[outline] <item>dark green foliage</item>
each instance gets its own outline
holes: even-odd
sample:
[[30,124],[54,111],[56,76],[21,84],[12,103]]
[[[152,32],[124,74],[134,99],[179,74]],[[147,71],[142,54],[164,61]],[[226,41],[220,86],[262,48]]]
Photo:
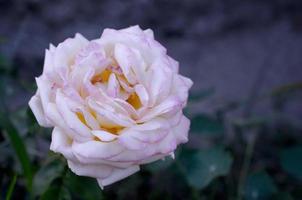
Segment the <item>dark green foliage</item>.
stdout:
[[103,199],[102,191],[100,189],[98,185],[96,180],[92,178],[87,177],[83,177],[75,175],[75,174],[70,171],[68,171],[66,175],[65,183],[67,188],[71,191],[70,192],[74,198],[79,199],[86,199],[90,200],[95,199],[99,199],[99,200]]
[[246,182],[245,193],[244,195],[247,200],[261,200],[270,199],[270,198],[273,194],[277,192],[277,189],[271,177],[265,172],[257,172],[259,173],[254,173],[249,175]]
[[63,174],[65,166],[66,168],[65,164],[62,159],[59,159],[59,156],[50,156],[46,161],[44,164],[42,164],[40,168],[36,173],[34,177],[33,184],[33,193],[35,196],[44,194],[48,189],[53,181],[58,178],[60,178]]
[[280,156],[281,164],[282,168],[289,174],[295,178],[302,180],[302,146],[300,145],[301,146],[296,146],[284,149],[284,151],[283,149]]
[[191,132],[196,133],[203,135],[210,136],[220,136],[222,135],[224,130],[224,126],[222,122],[219,120],[213,117],[204,114],[200,114],[192,118],[191,125]]
[[17,130],[8,118],[4,113],[0,112],[0,127],[3,129],[1,130],[6,132],[10,142],[15,152],[22,167],[24,176],[26,177],[27,184],[28,190],[31,190],[32,180],[32,169],[28,154],[25,146],[22,139],[19,134]]
[[208,150],[189,150],[182,152],[179,158],[185,175],[189,184],[193,187],[198,188],[196,189],[201,189],[209,185],[212,180],[220,176],[224,176],[228,174],[230,170],[232,162],[232,156],[221,148],[219,147],[215,147]]

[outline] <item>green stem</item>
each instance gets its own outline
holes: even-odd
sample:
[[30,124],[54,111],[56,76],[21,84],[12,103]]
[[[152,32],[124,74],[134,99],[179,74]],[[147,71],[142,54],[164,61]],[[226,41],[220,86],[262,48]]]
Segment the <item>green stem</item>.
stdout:
[[253,134],[250,140],[248,141],[247,146],[245,152],[243,164],[242,168],[240,172],[238,187],[237,192],[237,200],[241,200],[242,199],[243,191],[246,179],[249,169],[253,153],[256,139],[257,135],[258,134]]
[[14,174],[14,175],[10,183],[6,196],[5,200],[10,200],[15,186],[17,178],[17,174]]

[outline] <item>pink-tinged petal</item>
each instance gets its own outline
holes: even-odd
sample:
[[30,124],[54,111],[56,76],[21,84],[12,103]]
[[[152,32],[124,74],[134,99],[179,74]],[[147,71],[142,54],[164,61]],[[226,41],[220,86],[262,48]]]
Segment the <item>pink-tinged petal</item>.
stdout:
[[[166,50],[160,43],[155,40],[154,41],[154,37],[148,37],[148,35],[137,25],[135,26],[131,26],[131,27],[119,30],[119,32],[123,35],[127,34],[130,39],[131,37],[131,41],[139,43],[142,47],[140,47],[146,50],[144,51],[148,50],[154,55],[152,56],[157,56],[162,54],[166,54]],[[148,34],[148,29],[147,32]],[[150,35],[150,30],[149,33]]]
[[52,83],[48,81],[45,77],[40,77],[35,79],[37,84],[40,97],[42,105],[44,110],[46,109],[47,105],[51,100],[51,98],[53,94],[54,87]]
[[129,130],[127,131],[123,131],[119,137],[118,140],[120,144],[121,145],[125,147],[130,150],[142,150],[148,145],[145,143],[140,141],[131,135],[135,135],[139,134],[139,133],[133,130]]
[[137,84],[134,88],[137,95],[138,95],[141,102],[143,106],[147,106],[149,102],[149,96],[147,91],[143,85],[139,84]]
[[118,78],[119,82],[121,86],[126,92],[130,94],[130,93],[134,92],[134,89],[128,85],[129,84],[124,81],[126,80],[124,80],[119,77]]
[[187,101],[188,97],[188,92],[193,83],[190,79],[184,77],[179,75],[176,75],[173,81],[173,87],[171,91],[171,95],[177,96],[183,103],[183,107],[184,107]]
[[49,47],[49,51],[52,53],[54,53],[56,49],[56,47],[52,44],[50,42]]
[[114,52],[115,58],[122,70],[125,76],[129,83],[133,84],[137,83],[135,82],[137,81],[132,69],[131,68],[133,63],[131,62],[133,59],[133,54],[131,54],[131,50],[126,46],[118,43],[118,44],[115,45],[115,49]]
[[119,154],[125,150],[125,148],[120,145],[115,141],[108,143],[92,140],[87,142],[82,143],[74,142],[72,146],[73,151],[79,160],[85,162],[86,159],[92,160],[101,159],[107,160],[110,158],[115,156]]
[[91,138],[84,137],[79,134],[73,130],[69,128],[67,124],[65,122],[62,116],[58,111],[56,104],[52,103],[49,103],[46,110],[47,115],[46,115],[48,120],[51,121],[52,125],[53,123],[55,127],[59,127],[64,133],[68,135],[68,137],[72,138],[72,139],[80,142],[84,142],[88,140],[91,140]]
[[94,178],[103,179],[108,177],[112,174],[113,170],[113,168],[107,165],[99,164],[100,165],[87,164],[78,162],[74,162],[70,160],[68,160],[68,165],[71,170],[71,171],[80,176],[86,176]]
[[150,96],[149,107],[153,107],[156,104],[160,102],[168,96],[170,92],[172,86],[173,74],[172,70],[168,67],[167,68],[166,64],[163,59],[157,59],[152,65],[150,69],[149,70],[149,74],[148,79],[149,77],[148,84],[149,94]]
[[177,75],[181,78],[179,79],[182,79],[183,83],[185,84],[188,89],[190,89],[192,87],[193,83],[194,82],[190,79],[181,75]]
[[174,73],[178,74],[179,70],[179,62],[168,56],[167,57],[169,65],[168,63],[168,65],[172,70]]
[[136,165],[125,169],[121,169],[115,168],[111,175],[108,177],[104,179],[98,179],[97,181],[101,188],[103,188],[103,187],[111,184],[121,180],[139,171],[140,169],[138,165]]
[[118,30],[119,32],[123,33],[127,33],[135,35],[138,35],[143,34],[143,30],[141,29],[139,25],[134,25],[132,26]]
[[81,121],[73,111],[71,111],[70,104],[71,106],[70,99],[67,99],[60,90],[57,90],[56,101],[57,108],[64,121],[68,127],[78,134],[84,137],[91,138],[92,138],[92,136],[88,127],[84,125]]
[[[163,139],[158,142],[149,144],[144,147],[146,148],[132,150],[128,148],[128,151],[123,151],[122,153],[112,157],[109,159],[110,161],[121,162],[131,161],[135,163],[140,164],[140,163],[148,158],[152,157],[156,155],[167,155],[174,151],[175,150],[178,143],[177,142],[175,136],[170,131]],[[132,143],[127,143],[130,144]]]
[[154,39],[154,34],[152,30],[151,29],[147,29],[143,31],[148,38],[153,39]]
[[162,154],[161,151],[161,150],[158,146],[160,145],[157,143],[155,144],[149,145],[145,145],[145,148],[134,150],[128,149],[115,156],[113,156],[110,158],[108,158],[109,161],[116,162],[132,162],[138,164],[144,160],[154,156],[157,155]]
[[135,75],[137,81],[142,84],[145,85],[146,85],[147,67],[148,67],[140,51],[134,48],[129,48],[128,57],[129,60],[128,61],[130,64],[131,68],[133,71]]
[[107,90],[108,96],[113,97],[111,98],[116,98],[118,95],[120,88],[119,82],[118,82],[116,77],[114,73],[112,73],[109,77],[108,83],[108,87]]
[[152,120],[144,123],[143,124],[134,126],[129,129],[126,134],[123,131],[123,135],[130,135],[127,137],[131,137],[137,140],[142,143],[144,143],[153,144],[161,141],[169,132],[170,127],[169,125],[169,121],[163,118],[156,118]]
[[88,40],[84,38],[81,34],[76,34],[74,38],[69,38],[64,41],[58,45],[55,52],[54,53],[54,68],[56,72],[57,72],[61,79],[66,80],[68,75],[69,68],[73,63],[74,65],[75,58],[77,54],[80,50],[88,44]]
[[159,152],[163,154],[168,154],[172,152],[176,149],[177,145],[177,142],[175,137],[173,133],[170,132],[160,143],[159,142],[157,147]]
[[55,53],[55,59],[54,59],[56,68],[57,67],[61,66],[64,64],[70,65],[71,63],[69,62],[74,62],[75,57],[79,52],[79,51],[87,45],[88,45],[89,41],[81,35],[82,34],[77,33],[74,38],[68,38],[57,46]]
[[118,135],[112,134],[106,131],[100,130],[95,130],[91,132],[93,133],[92,134],[96,137],[98,138],[103,142],[110,142],[116,139],[117,137],[118,139]]
[[172,128],[173,133],[178,141],[178,143],[186,143],[188,140],[188,134],[190,126],[190,121],[187,117],[183,116],[181,119],[181,120],[178,125]]
[[45,117],[44,109],[43,109],[41,101],[39,96],[37,94],[31,98],[29,102],[29,105],[38,122],[40,126],[46,127],[50,127],[53,126]]
[[132,137],[143,143],[152,144],[154,144],[159,142],[165,138],[169,132],[168,130],[158,130],[156,131],[146,131],[136,132]]
[[114,100],[115,104],[116,103],[124,109],[129,115],[130,116],[135,119],[139,118],[138,117],[137,111],[134,109],[132,105],[131,105],[127,102],[123,100],[116,98]]
[[70,71],[69,78],[69,85],[73,87],[76,90],[80,92],[83,86],[83,81],[87,78],[87,74],[93,76],[94,70],[93,68],[89,67],[81,67],[75,66],[71,73]]
[[83,116],[85,120],[85,121],[89,127],[90,129],[95,130],[99,129],[100,127],[99,123],[91,113],[84,108],[78,108],[79,111],[77,112],[80,112]]
[[156,155],[149,157],[141,161],[140,160],[140,164],[146,164],[162,159],[163,159],[168,155],[162,154],[156,154]]
[[138,125],[131,127],[135,130],[140,131],[148,131],[167,129],[169,128],[168,121],[166,119],[158,117],[158,118],[153,119],[147,122],[140,124],[136,124]]
[[118,168],[127,168],[133,165],[133,162],[129,161],[122,162],[106,160],[104,159],[98,159],[85,157],[81,157],[77,156],[76,158],[78,162],[87,164],[88,166],[89,164],[96,165],[105,165]]
[[[141,125],[137,125],[127,129],[124,129],[120,134],[118,140],[120,143],[128,149],[133,150],[141,150],[156,144],[156,143],[160,143],[167,135],[170,131],[169,122],[163,119],[158,118],[145,123]],[[153,147],[156,151],[156,146],[152,146]]]
[[46,49],[45,52],[45,57],[44,62],[43,73],[41,74],[53,73],[54,66],[53,61],[54,57],[53,59],[53,53],[49,50]]
[[172,127],[173,127],[179,124],[183,116],[183,114],[182,110],[178,111],[177,113],[173,113],[173,115],[164,115],[163,117],[168,120],[169,126]]
[[54,152],[63,154],[65,158],[76,161],[76,159],[71,149],[72,139],[67,136],[60,128],[56,127],[55,127],[52,132],[52,142],[51,140],[50,150],[54,151]]
[[71,87],[65,87],[64,86],[63,91],[67,98],[69,98],[73,100],[73,101],[78,103],[79,104],[84,104],[85,101],[84,100],[80,95],[78,91],[75,88]]
[[88,105],[95,111],[97,115],[97,119],[100,120],[101,124],[101,126],[105,123],[106,126],[113,126],[113,127],[117,125],[124,127],[128,127],[134,125],[135,123],[135,121],[133,120],[128,116],[118,113],[114,110],[114,108],[104,105],[100,103],[97,103],[92,100],[88,100]]
[[182,106],[182,102],[177,98],[173,97],[170,97],[168,98],[157,106],[147,111],[143,117],[136,122],[140,123],[145,122],[155,117],[166,114],[172,114],[176,113],[180,110]]
[[107,95],[104,91],[103,89],[99,88],[98,90],[98,94],[96,98],[92,98],[88,97],[88,102],[92,101],[96,103],[96,104],[102,106],[100,107],[104,107],[104,105],[107,109],[127,116],[128,115],[128,111],[118,102],[123,101],[118,98],[112,98]]
[[98,66],[100,61],[106,58],[106,53],[102,46],[95,42],[90,42],[83,48],[82,48],[76,56],[75,60],[75,64],[79,65],[84,67],[85,65],[90,64],[94,67]]

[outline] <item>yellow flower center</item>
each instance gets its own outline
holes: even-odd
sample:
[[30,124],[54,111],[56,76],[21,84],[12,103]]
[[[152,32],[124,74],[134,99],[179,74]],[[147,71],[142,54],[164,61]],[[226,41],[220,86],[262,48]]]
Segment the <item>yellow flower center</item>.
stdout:
[[134,93],[130,94],[130,95],[126,101],[134,107],[135,109],[139,109],[142,105],[139,97],[136,93],[135,91]]

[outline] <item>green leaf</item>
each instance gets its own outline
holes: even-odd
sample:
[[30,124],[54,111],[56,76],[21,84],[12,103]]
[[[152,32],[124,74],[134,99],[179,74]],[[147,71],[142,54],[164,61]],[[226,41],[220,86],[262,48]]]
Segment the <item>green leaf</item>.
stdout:
[[65,165],[63,163],[59,158],[59,156],[53,156],[49,158],[48,159],[45,164],[41,167],[35,175],[34,177],[33,184],[33,192],[35,196],[43,194],[49,187],[54,180],[60,177],[63,173]]
[[208,150],[198,150],[200,151],[192,150],[187,150],[182,152],[179,159],[183,168],[184,173],[189,184],[195,188],[200,189],[204,188],[210,184],[212,180],[218,177],[227,175],[229,173],[233,159],[230,153],[226,152],[222,148],[218,147],[213,148]]
[[88,177],[78,176],[73,173],[70,171],[68,171],[68,172],[65,179],[65,183],[68,188],[73,196],[77,197],[79,199],[103,199],[102,191],[98,185],[96,179],[95,179]]
[[32,169],[28,154],[22,139],[19,134],[17,130],[14,126],[9,119],[7,115],[0,111],[0,124],[1,128],[5,130],[12,146],[21,164],[23,171],[25,177],[27,182],[27,186],[28,190],[31,190],[32,180]]
[[269,199],[273,194],[277,192],[277,189],[273,181],[269,175],[265,172],[259,172],[251,174],[250,174],[247,179],[245,189],[245,198],[248,200],[258,200]]
[[11,181],[8,189],[7,192],[5,200],[10,200],[12,196],[15,186],[17,179],[17,174],[14,174],[14,175]]
[[194,133],[199,133],[203,135],[212,136],[219,136],[223,134],[224,130],[224,126],[222,122],[210,116],[204,114],[200,114],[196,116],[191,120],[191,128],[190,130]]
[[302,180],[302,146],[295,146],[283,150],[281,153],[280,157],[281,163],[282,168],[289,174],[301,180]]
[[67,188],[63,186],[60,184],[54,184],[50,186],[45,193],[41,196],[40,200],[70,200],[72,199],[70,193]]

